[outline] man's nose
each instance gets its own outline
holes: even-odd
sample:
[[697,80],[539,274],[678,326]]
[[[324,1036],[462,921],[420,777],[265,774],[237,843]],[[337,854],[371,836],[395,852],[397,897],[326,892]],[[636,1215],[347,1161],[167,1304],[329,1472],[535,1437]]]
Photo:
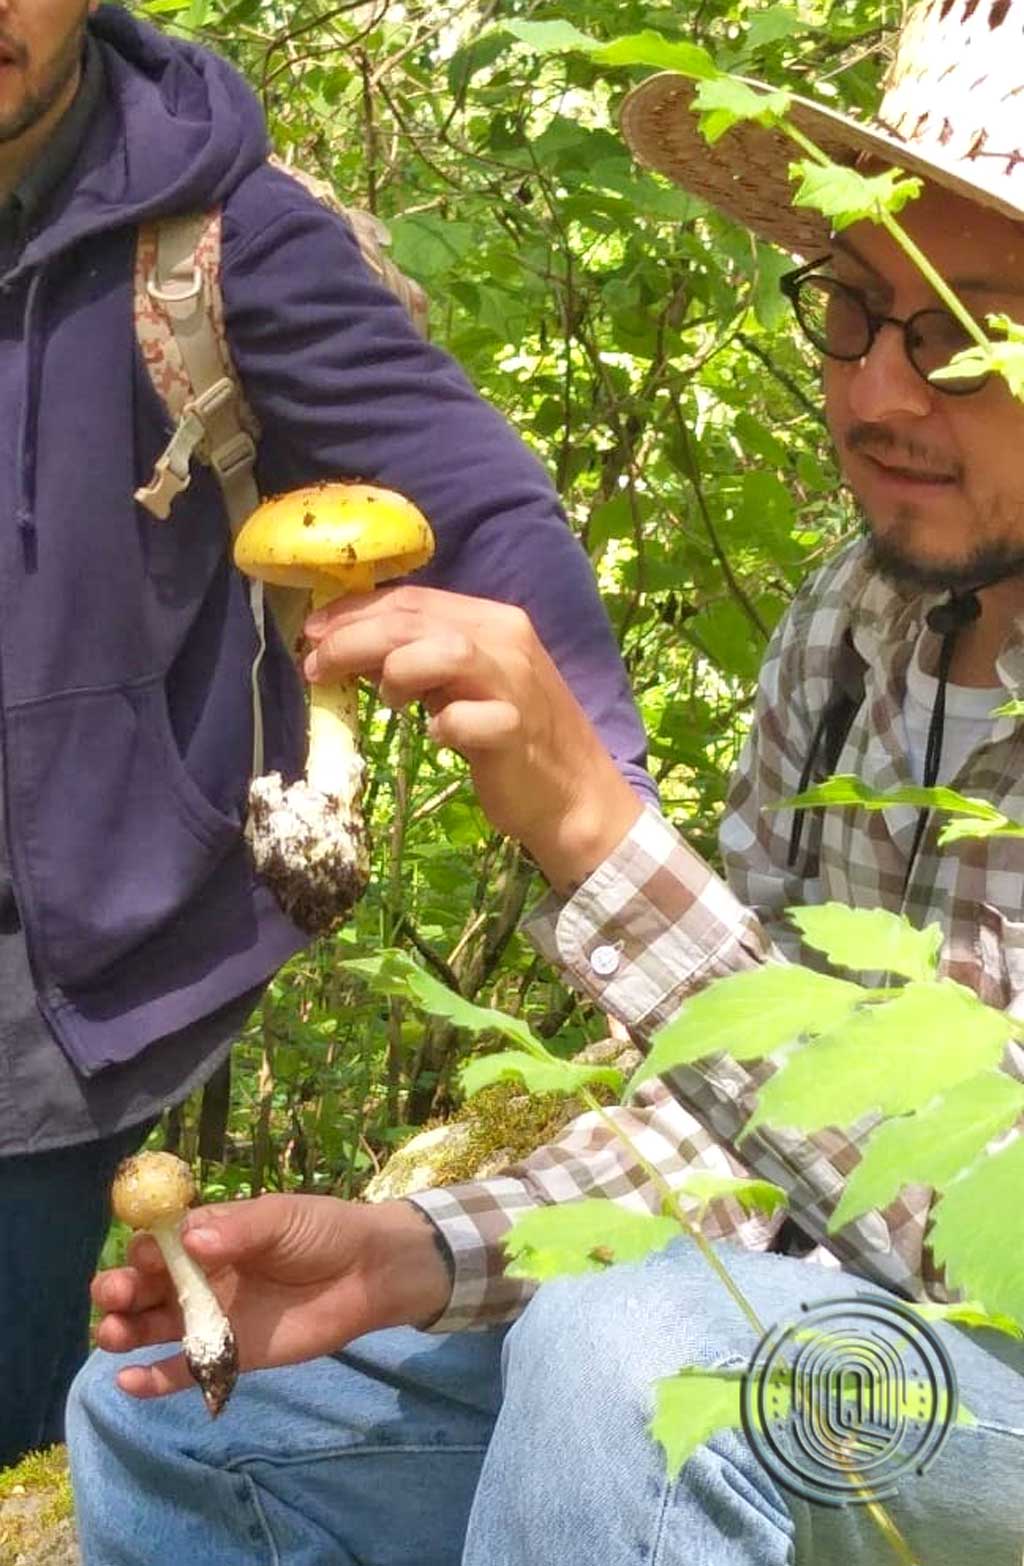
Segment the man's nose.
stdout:
[[877,422],[899,416],[923,417],[931,411],[936,393],[914,367],[907,355],[903,330],[899,325],[887,322],[882,324],[868,353],[851,367],[848,393],[850,408],[858,420]]

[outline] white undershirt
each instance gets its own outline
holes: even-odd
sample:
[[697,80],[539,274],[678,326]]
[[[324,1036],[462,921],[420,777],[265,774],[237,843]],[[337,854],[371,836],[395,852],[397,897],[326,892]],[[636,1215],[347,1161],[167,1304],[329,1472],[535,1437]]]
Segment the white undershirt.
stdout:
[[[938,783],[952,783],[971,753],[992,738],[996,720],[991,715],[993,709],[1005,702],[1008,694],[1002,685],[991,688],[977,688],[948,683],[946,689],[945,715]],[[925,673],[920,666],[920,639],[909,667],[903,712],[911,771],[916,782],[922,783],[927,740],[938,682],[935,676]]]

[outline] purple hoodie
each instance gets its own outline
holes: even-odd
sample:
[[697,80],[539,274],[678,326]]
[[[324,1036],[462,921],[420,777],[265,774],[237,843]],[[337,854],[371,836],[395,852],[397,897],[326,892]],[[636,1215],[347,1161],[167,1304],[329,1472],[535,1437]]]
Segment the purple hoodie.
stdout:
[[[13,270],[0,280],[0,513],[17,521],[0,534],[0,703],[12,874],[40,1003],[63,1048],[85,1075],[128,1058],[263,981],[304,942],[252,871],[242,835],[252,741],[248,681],[255,640],[244,585],[229,561],[227,528],[217,488],[204,468],[163,524],[132,501],[169,436],[169,423],[135,346],[131,287],[136,223],[148,217],[224,205],[223,288],[230,342],[248,397],[264,428],[257,478],[267,494],[325,477],[358,476],[407,493],[432,520],[439,547],[420,581],[521,604],[623,769],[652,798],[641,728],[587,559],[568,530],[545,472],[445,354],[418,339],[399,305],[369,276],[347,227],[266,162],[266,132],[256,97],[226,62],[103,6],[89,23],[102,51],[109,90],[75,164]],[[299,680],[276,639],[265,666],[266,762],[292,778],[302,769],[305,721]]]

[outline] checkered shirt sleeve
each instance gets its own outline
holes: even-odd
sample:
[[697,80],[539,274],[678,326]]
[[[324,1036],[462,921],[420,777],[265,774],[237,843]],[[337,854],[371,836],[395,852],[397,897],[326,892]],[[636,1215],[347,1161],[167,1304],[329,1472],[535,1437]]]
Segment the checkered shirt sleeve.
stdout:
[[[860,544],[845,551],[803,588],[773,637],[762,668],[752,730],[739,763],[720,832],[728,885],[714,874],[664,819],[648,808],[612,856],[565,902],[549,896],[526,926],[531,939],[575,987],[625,1024],[642,1045],[706,982],[760,962],[793,960],[824,966],[783,919],[785,907],[829,900],[899,909],[916,813],[809,812],[797,865],[787,865],[792,813],[765,809],[796,790],[814,728],[832,690],[835,649],[850,624],[868,664],[866,694],[837,767],[881,788],[912,780],[903,750],[902,699],[906,663],[922,629],[927,600],[910,603],[871,574]],[[768,1178],[788,1191],[790,1214],[815,1245],[808,1259],[842,1265],[913,1297],[949,1298],[924,1242],[933,1193],[927,1187],[905,1187],[896,1201],[829,1236],[826,1225],[877,1117],[810,1135],[763,1129],[736,1144],[772,1064],[720,1055],[648,1083],[629,1104],[608,1111],[672,1185],[696,1169]],[[431,1331],[481,1327],[514,1318],[530,1295],[530,1286],[504,1276],[501,1237],[526,1208],[597,1195],[637,1210],[658,1211],[658,1199],[645,1174],[603,1118],[585,1114],[556,1139],[502,1175],[409,1197],[436,1224],[451,1251],[455,1272],[450,1306]],[[1024,926],[1014,917],[1024,904],[1024,866],[1018,844],[977,839],[940,853],[933,820],[905,899],[916,923],[939,920],[945,933],[942,968],[992,1003],[1024,1016]],[[1007,720],[956,785],[1024,818],[1024,787],[1016,746],[1021,727]],[[750,1219],[732,1203],[718,1202],[705,1216],[706,1233],[761,1250],[770,1247],[780,1220]],[[1020,1054],[1011,1050],[1007,1069],[1021,1075]],[[1015,663],[1024,684],[1024,644]]]

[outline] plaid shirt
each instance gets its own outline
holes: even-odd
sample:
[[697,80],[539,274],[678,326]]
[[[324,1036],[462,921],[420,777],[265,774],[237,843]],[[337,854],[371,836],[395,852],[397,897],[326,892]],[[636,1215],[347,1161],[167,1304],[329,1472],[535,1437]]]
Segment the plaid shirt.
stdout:
[[[870,570],[864,544],[854,543],[805,585],[773,636],[763,665],[751,734],[741,756],[720,831],[728,885],[716,876],[663,819],[649,808],[618,848],[567,902],[548,897],[526,926],[533,942],[575,985],[644,1042],[709,980],[769,960],[826,965],[783,919],[786,906],[827,901],[906,912],[916,925],[939,921],[945,934],[941,968],[991,1004],[1024,1015],[1024,844],[1010,839],[969,840],[938,850],[939,819],[930,821],[906,896],[903,885],[918,812],[908,807],[876,812],[836,809],[808,814],[798,864],[786,868],[792,814],[763,808],[796,791],[818,718],[833,690],[837,651],[848,627],[866,665],[865,691],[837,767],[880,789],[912,783],[902,715],[907,669],[919,637],[926,667],[938,647],[923,618],[937,597],[902,593]],[[740,1158],[735,1140],[772,1065],[719,1056],[646,1083],[628,1105],[609,1111],[671,1185],[695,1170],[765,1176],[788,1191],[790,1216],[817,1245],[808,1259],[841,1265],[915,1298],[949,1298],[924,1242],[932,1190],[907,1186],[896,1201],[827,1237],[826,1222],[878,1116],[811,1135],[764,1130],[745,1140]],[[443,1233],[454,1262],[453,1297],[432,1332],[488,1326],[517,1316],[534,1286],[505,1277],[501,1237],[524,1209],[589,1196],[607,1197],[634,1211],[659,1211],[659,1196],[646,1175],[598,1116],[588,1112],[506,1174],[410,1196]],[[1024,820],[1024,724],[1000,718],[951,784]],[[731,1200],[712,1203],[703,1220],[704,1233],[762,1250],[773,1248],[783,1217],[746,1216]],[[1024,687],[1024,625],[1018,626],[999,659],[999,677],[1010,695]],[[1024,1054],[1011,1044],[1005,1065],[1024,1079]]]

